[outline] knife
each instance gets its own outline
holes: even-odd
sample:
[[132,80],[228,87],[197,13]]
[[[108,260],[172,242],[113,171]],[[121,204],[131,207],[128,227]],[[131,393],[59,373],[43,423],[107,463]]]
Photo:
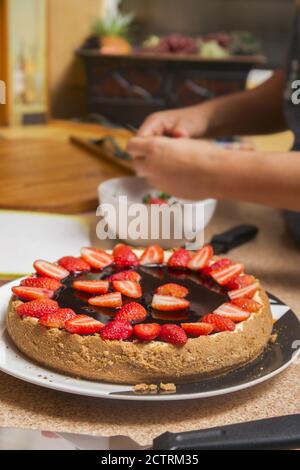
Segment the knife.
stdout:
[[227,253],[227,252],[252,240],[257,236],[259,230],[256,226],[248,224],[244,224],[235,227],[225,232],[216,235],[212,237],[210,243],[213,247],[215,254]]

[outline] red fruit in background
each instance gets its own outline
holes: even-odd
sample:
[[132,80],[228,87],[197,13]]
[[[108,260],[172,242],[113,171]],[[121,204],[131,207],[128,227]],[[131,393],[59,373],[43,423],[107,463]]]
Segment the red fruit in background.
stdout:
[[71,309],[59,309],[55,311],[51,312],[45,313],[39,318],[39,323],[44,326],[46,326],[52,328],[64,328],[65,326],[66,321],[70,320],[76,317],[76,313]]
[[115,317],[115,320],[124,320],[130,322],[144,321],[147,316],[147,312],[144,307],[136,302],[132,302],[124,305],[118,312]]
[[47,289],[54,291],[58,290],[62,285],[58,280],[49,278],[47,277],[33,277],[33,276],[22,280],[21,283],[22,286],[31,287],[35,287]]
[[17,296],[24,300],[32,300],[46,298],[52,298],[54,294],[55,293],[51,290],[42,288],[23,286],[17,286],[12,288],[12,292]]
[[141,276],[138,272],[131,270],[125,270],[127,271],[122,271],[114,274],[105,279],[108,281],[121,280],[128,280],[136,282],[140,282],[141,278]]
[[258,312],[262,306],[257,302],[252,299],[242,298],[238,298],[234,300],[231,303],[248,312],[255,313],[253,312]]
[[231,320],[235,323],[240,323],[238,322],[244,321],[248,319],[250,315],[250,313],[240,308],[236,305],[229,303],[224,303],[224,304],[217,308],[213,313],[217,314],[230,319]]
[[173,253],[171,257],[169,258],[168,263],[167,263],[169,267],[176,268],[187,268],[190,261],[192,257],[192,253],[189,251],[183,248],[181,248]]
[[163,264],[164,260],[164,250],[158,245],[153,245],[148,247],[147,247],[143,253],[140,258],[140,264],[143,265],[159,265]]
[[157,197],[150,197],[148,203],[148,204],[153,205],[167,205],[167,206],[169,205],[167,201],[164,199]]
[[120,308],[122,304],[122,297],[120,292],[113,292],[115,293],[110,293],[103,295],[91,298],[88,301],[89,304],[95,306],[106,308]]
[[162,325],[159,337],[162,341],[175,345],[181,346],[185,344],[186,344],[188,338],[185,332],[180,326],[173,324],[166,324]]
[[100,331],[104,328],[104,325],[100,322],[89,316],[85,315],[76,315],[76,317],[70,320],[66,321],[65,328],[69,333],[82,335],[98,333]]
[[151,307],[156,310],[169,312],[170,311],[177,311],[187,309],[189,308],[190,304],[186,299],[178,298],[171,296],[155,294],[153,297]]
[[126,245],[122,244],[117,244],[114,249],[113,252],[114,261],[117,267],[126,267],[135,266],[139,265],[139,261],[137,257],[130,247]]
[[73,282],[73,288],[80,291],[93,294],[106,294],[108,291],[109,287],[109,283],[108,281],[98,280],[78,280]]
[[241,288],[246,287],[254,283],[256,281],[255,280],[254,276],[246,274],[243,274],[230,281],[226,286],[229,290],[236,290]]
[[191,259],[188,264],[188,268],[195,271],[198,271],[206,267],[214,254],[213,249],[211,245],[205,245],[204,247],[197,251],[193,257]]
[[187,288],[183,286],[176,283],[169,283],[158,287],[155,292],[160,295],[167,295],[179,298],[183,298],[187,296],[189,292]]
[[161,331],[161,327],[159,324],[153,323],[150,323],[146,324],[139,324],[134,326],[133,331],[134,336],[139,339],[143,341],[149,342],[157,338],[159,335]]
[[48,299],[42,299],[40,300],[35,300],[25,303],[20,304],[16,309],[17,314],[21,316],[27,316],[39,318],[43,315],[48,313],[52,313],[58,310],[58,302]]
[[34,267],[37,273],[41,275],[42,276],[53,278],[57,280],[61,280],[69,276],[70,272],[62,267],[50,262],[42,260],[38,260],[34,262]]
[[226,267],[221,268],[217,270],[213,270],[210,275],[219,285],[225,285],[231,280],[235,278],[240,274],[243,272],[244,268],[243,264],[233,264]]
[[91,247],[83,247],[81,250],[81,255],[85,262],[89,264],[90,266],[91,267],[97,270],[101,270],[113,263],[113,259],[112,255],[103,250],[97,248]]
[[235,323],[231,320],[220,315],[214,313],[210,313],[202,318],[202,322],[207,323],[208,323],[214,326],[214,331],[217,332],[230,331],[234,331],[235,329]]
[[137,283],[133,281],[113,281],[112,284],[114,290],[119,292],[124,295],[131,298],[140,298],[142,295],[142,290],[140,284]]
[[106,325],[101,332],[101,335],[102,339],[107,340],[125,340],[129,339],[132,335],[133,331],[133,328],[130,323],[125,321],[119,320],[114,320]]
[[214,326],[208,323],[201,322],[197,322],[195,323],[182,323],[181,326],[188,335],[195,337],[197,337],[211,334],[214,330]]
[[80,257],[66,256],[58,260],[59,265],[67,270],[72,273],[79,272],[89,271],[90,269],[90,265]]

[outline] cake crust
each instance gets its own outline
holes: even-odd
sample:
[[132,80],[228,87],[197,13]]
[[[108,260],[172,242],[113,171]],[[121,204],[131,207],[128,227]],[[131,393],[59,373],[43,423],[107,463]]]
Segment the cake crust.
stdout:
[[57,328],[47,328],[39,324],[37,319],[30,317],[21,317],[16,313],[16,309],[22,302],[12,298],[9,305],[7,317],[7,329],[10,336],[20,350],[33,360],[42,365],[65,374],[90,380],[113,383],[135,384],[140,382],[149,383],[160,381],[189,382],[198,381],[202,377],[219,374],[247,363],[258,357],[263,351],[271,336],[273,321],[267,295],[261,286],[255,295],[261,304],[260,310],[252,314],[247,320],[240,323],[233,332],[223,332],[208,336],[201,336],[197,338],[189,338],[186,344],[181,347],[158,341],[147,343],[135,341],[104,341],[98,333],[92,336],[83,336],[66,332]]

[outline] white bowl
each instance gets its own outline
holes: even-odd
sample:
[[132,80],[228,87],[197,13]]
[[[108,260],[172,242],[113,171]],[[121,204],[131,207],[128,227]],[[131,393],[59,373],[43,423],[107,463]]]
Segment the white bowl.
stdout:
[[[199,201],[189,201],[172,197],[171,201],[173,205],[159,206],[155,210],[161,210],[161,217],[154,218],[154,223],[155,227],[153,227],[153,216],[151,219],[151,208],[156,207],[142,203],[145,196],[150,193],[159,192],[150,187],[144,178],[134,177],[119,178],[111,179],[99,185],[98,190],[99,201],[107,228],[110,234],[110,238],[116,238],[127,241],[131,244],[135,245],[144,246],[154,243],[158,243],[164,248],[170,248],[183,245],[191,242],[192,234],[196,234],[197,240],[204,239],[204,229],[209,223],[215,211],[217,204],[216,199],[207,199]],[[137,207],[136,204],[142,204],[143,213],[139,217],[140,225],[148,228],[146,236],[140,237],[127,232],[127,228],[136,217],[131,212]],[[171,220],[169,237],[162,236],[163,221],[169,222]],[[184,208],[184,216],[179,217],[177,212],[175,216],[171,214],[175,209],[174,204],[179,208]],[[178,233],[182,233],[182,237],[178,238]],[[100,229],[97,235],[101,237]],[[152,236],[150,228],[152,222]],[[128,197],[125,203],[124,196]],[[190,214],[194,214],[194,226],[193,223],[193,216]],[[113,208],[112,212],[109,208]]]

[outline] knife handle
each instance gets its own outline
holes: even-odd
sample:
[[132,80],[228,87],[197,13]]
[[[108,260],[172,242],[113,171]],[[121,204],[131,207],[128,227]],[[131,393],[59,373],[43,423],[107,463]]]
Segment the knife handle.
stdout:
[[222,253],[226,253],[232,249],[245,243],[255,238],[258,232],[258,228],[256,226],[248,224],[244,224],[235,227],[223,233],[213,236],[211,243],[215,250],[216,254]]
[[300,446],[300,414],[297,414],[254,421],[195,431],[174,434],[167,432],[153,440],[153,450],[200,450],[261,449],[294,449]]

